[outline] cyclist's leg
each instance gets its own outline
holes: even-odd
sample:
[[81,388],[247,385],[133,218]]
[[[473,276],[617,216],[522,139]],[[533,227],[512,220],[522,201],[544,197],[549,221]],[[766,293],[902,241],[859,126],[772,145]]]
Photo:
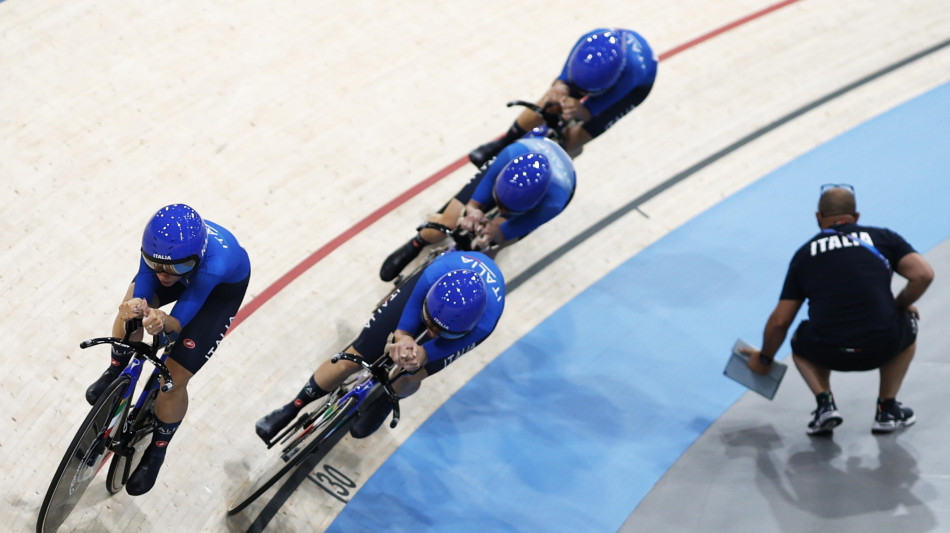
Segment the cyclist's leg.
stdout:
[[594,138],[594,137],[583,128],[583,125],[569,126],[563,130],[564,142],[564,149],[573,160],[583,152],[583,146]]
[[410,396],[419,390],[422,381],[429,375],[425,368],[421,368],[416,372],[412,374],[405,374],[403,375],[393,383],[393,389],[399,398],[405,398]]
[[[424,247],[442,241],[446,236],[445,232],[429,227],[422,227],[410,240],[399,247],[385,259],[380,270],[380,277],[382,281],[391,281],[416,258]],[[451,231],[456,228],[464,208],[485,172],[479,172],[469,180],[463,188],[438,212],[428,217],[427,222],[438,224],[447,228]]]
[[[315,370],[307,382],[300,390],[292,401],[272,411],[257,421],[255,425],[255,431],[262,440],[269,442],[288,425],[291,421],[295,419],[302,409],[311,403],[325,396],[342,384],[346,378],[359,370],[361,366],[356,363],[342,359],[336,362],[326,358]],[[362,353],[351,345],[345,351],[362,357]]]
[[[526,107],[518,116],[506,132],[500,137],[479,146],[470,152],[469,159],[476,167],[483,168],[503,149],[522,137],[534,128],[544,124],[544,119],[536,112]],[[537,106],[542,108],[552,99],[550,87],[537,102]]]
[[[459,195],[455,195],[446,205],[441,211],[433,214],[428,217],[427,222],[429,222],[445,226],[448,230],[453,231],[457,228],[459,219],[462,215],[465,206],[465,202],[459,200]],[[418,237],[427,245],[437,243],[446,238],[446,232],[429,227],[425,227],[420,230]]]
[[131,496],[145,494],[153,487],[160,469],[164,461],[169,442],[180,425],[187,411],[188,403],[187,385],[193,375],[172,359],[168,359],[166,363],[174,385],[173,389],[167,392],[160,392],[155,401],[155,428],[152,434],[152,441],[146,449],[141,461],[130,477],[126,486],[127,491]]
[[[381,395],[375,402],[363,411],[351,427],[350,433],[354,438],[362,439],[376,432],[388,418],[393,409],[393,405],[386,397]],[[428,376],[424,367],[412,374],[404,374],[393,382],[393,389],[399,399],[410,396],[418,390],[422,380]]]
[[139,495],[148,492],[154,484],[166,454],[168,444],[184,418],[188,407],[188,397],[187,386],[190,380],[211,357],[224,337],[244,297],[250,277],[241,282],[219,285],[212,290],[201,309],[182,330],[178,341],[173,345],[165,362],[172,377],[173,387],[170,391],[160,392],[155,402],[155,412],[156,424],[152,439],[139,465],[130,477],[125,490],[131,495]]
[[[349,376],[362,367],[353,362],[342,360],[335,363],[328,359],[319,365],[307,382],[292,401],[274,410],[257,421],[254,428],[259,436],[267,443],[293,420],[306,405],[324,396],[337,387]],[[395,330],[404,307],[422,272],[412,276],[395,290],[388,299],[375,310],[372,317],[365,325],[358,337],[346,351],[362,356],[375,358],[382,354],[391,332]]]

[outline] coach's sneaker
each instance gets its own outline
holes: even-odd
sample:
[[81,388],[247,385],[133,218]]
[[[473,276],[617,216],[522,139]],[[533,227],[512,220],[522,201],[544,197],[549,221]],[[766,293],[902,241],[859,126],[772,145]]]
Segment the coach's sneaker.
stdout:
[[380,270],[380,277],[382,281],[387,282],[391,281],[397,277],[402,270],[418,256],[423,247],[418,243],[418,239],[414,237],[391,254],[386,258]]
[[354,438],[361,439],[366,437],[377,431],[392,411],[393,407],[389,400],[385,398],[381,398],[375,402],[364,412],[362,412],[350,428],[350,433]]
[[827,435],[831,434],[834,428],[841,424],[843,420],[830,393],[822,393],[817,396],[818,406],[816,410],[812,412],[814,418],[808,425],[806,432],[810,435]]
[[904,407],[894,399],[882,400],[878,399],[877,408],[874,422],[872,426],[872,433],[879,434],[890,433],[900,428],[912,425],[916,422],[914,411],[910,408]]
[[281,430],[285,428],[288,424],[297,414],[300,411],[291,403],[275,410],[258,420],[255,425],[255,429],[257,434],[265,443],[269,443]]
[[144,494],[151,490],[156,481],[158,473],[164,461],[164,455],[150,454],[146,452],[138,466],[130,476],[126,485],[126,491],[129,495],[136,496]]

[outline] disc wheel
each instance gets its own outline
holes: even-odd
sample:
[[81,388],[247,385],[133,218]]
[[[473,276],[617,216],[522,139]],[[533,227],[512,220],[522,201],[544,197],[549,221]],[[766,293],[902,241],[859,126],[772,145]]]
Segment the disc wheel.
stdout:
[[78,503],[93,478],[103,466],[111,453],[110,447],[117,432],[121,430],[128,412],[128,402],[124,401],[123,397],[131,380],[129,376],[121,375],[110,384],[88,414],[69,445],[65,454],[56,471],[40,509],[37,524],[37,533],[54,532],[60,527]]

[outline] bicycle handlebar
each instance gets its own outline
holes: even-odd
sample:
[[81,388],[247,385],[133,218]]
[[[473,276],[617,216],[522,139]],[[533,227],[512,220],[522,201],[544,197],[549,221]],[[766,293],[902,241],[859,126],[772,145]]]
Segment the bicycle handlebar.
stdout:
[[95,345],[108,344],[133,351],[135,356],[139,356],[147,360],[157,368],[164,382],[161,386],[162,392],[167,392],[173,389],[174,385],[170,372],[165,364],[155,355],[160,347],[167,345],[168,338],[164,333],[153,336],[152,343],[148,344],[140,341],[128,341],[131,334],[141,327],[141,319],[136,318],[125,322],[125,334],[123,338],[109,337],[102,337],[85,340],[80,343],[80,348],[85,349]]
[[[493,249],[498,247],[498,243],[492,243],[488,246],[482,249],[477,249],[472,245],[478,236],[462,228],[461,220],[465,215],[464,210],[461,217],[460,217],[455,229],[436,222],[427,221],[417,227],[415,231],[420,232],[425,229],[433,229],[442,232],[447,238],[451,238],[454,242],[456,250],[465,251],[478,251],[488,253]],[[501,214],[496,206],[484,213],[484,218],[489,221],[493,220]]]
[[521,106],[529,109],[540,115],[545,124],[554,135],[554,140],[559,144],[563,144],[564,137],[563,130],[567,123],[561,118],[560,104],[553,102],[547,102],[542,108],[531,102],[520,100],[512,100],[505,105],[508,107]]
[[[366,370],[370,372],[374,380],[383,387],[384,392],[393,407],[393,417],[390,427],[395,428],[399,421],[400,417],[400,411],[398,398],[391,384],[393,380],[390,379],[389,373],[393,362],[388,353],[381,357],[375,362],[371,364],[367,362],[361,357],[357,355],[345,352],[340,352],[332,357],[331,361],[335,363],[342,359],[356,363]],[[405,372],[403,369],[396,377],[397,378]]]

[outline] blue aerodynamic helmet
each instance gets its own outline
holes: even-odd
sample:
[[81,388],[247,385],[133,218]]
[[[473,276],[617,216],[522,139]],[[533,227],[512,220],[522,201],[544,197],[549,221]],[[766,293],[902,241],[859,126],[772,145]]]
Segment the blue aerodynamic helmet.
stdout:
[[488,296],[483,280],[475,271],[464,269],[457,269],[449,272],[440,277],[430,288],[423,303],[423,316],[426,322],[436,326],[440,331],[440,336],[449,339],[456,339],[462,337],[471,331],[481,318],[486,308]]
[[496,203],[501,210],[510,214],[518,214],[526,212],[534,207],[543,199],[551,180],[551,167],[549,162],[543,154],[537,153],[527,153],[519,156],[510,161],[501,171],[494,185],[493,194]]
[[194,270],[203,258],[207,248],[208,232],[204,221],[194,209],[184,204],[174,204],[161,208],[147,223],[143,234],[141,252],[147,267],[156,273],[163,272],[171,275],[182,276]]
[[567,73],[569,82],[586,93],[595,94],[601,93],[607,90],[617,82],[625,66],[626,59],[622,34],[616,31],[608,30],[601,30],[589,36],[575,47],[568,61]]

